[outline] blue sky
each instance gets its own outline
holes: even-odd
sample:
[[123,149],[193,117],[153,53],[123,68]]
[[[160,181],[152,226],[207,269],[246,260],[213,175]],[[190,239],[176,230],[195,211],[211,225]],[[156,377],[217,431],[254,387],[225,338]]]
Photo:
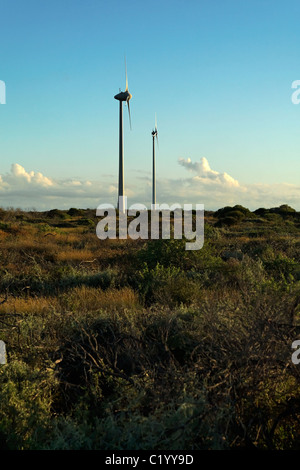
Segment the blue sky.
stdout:
[[292,103],[292,81],[300,79],[299,44],[299,1],[263,0],[240,1],[234,0],[139,1],[65,0],[1,0],[0,61],[0,79],[6,83],[6,104],[0,106],[0,206],[12,205],[25,208],[82,207],[96,207],[99,203],[115,201],[118,172],[118,102],[112,98],[125,84],[124,58],[126,54],[131,103],[132,131],[124,108],[125,137],[125,186],[130,201],[151,204],[151,132],[156,111],[159,131],[159,148],[157,154],[158,202],[203,203],[207,209],[214,209],[228,204],[241,203],[250,208],[288,203],[299,210],[300,140],[300,106]]

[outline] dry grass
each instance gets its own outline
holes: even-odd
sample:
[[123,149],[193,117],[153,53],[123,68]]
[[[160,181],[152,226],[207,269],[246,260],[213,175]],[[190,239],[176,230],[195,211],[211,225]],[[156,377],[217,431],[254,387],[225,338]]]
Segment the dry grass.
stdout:
[[35,314],[39,314],[38,315],[49,312],[55,310],[59,308],[59,303],[57,298],[42,297],[32,297],[24,298],[18,297],[19,298],[9,297],[4,304],[0,305],[0,314]]
[[9,251],[13,250],[20,253],[21,252],[30,253],[34,252],[39,253],[54,251],[53,252],[57,250],[57,246],[53,240],[46,239],[42,241],[36,238],[28,237],[23,238],[19,239],[16,239],[12,241],[6,241],[4,246],[5,250]]
[[138,294],[128,287],[126,287],[119,289],[111,289],[104,291],[100,289],[85,286],[81,286],[70,290],[65,299],[65,303],[63,300],[61,305],[67,306],[73,311],[79,311],[83,312],[92,311],[97,311],[103,309],[109,310],[118,309],[131,308],[139,306],[139,299]]
[[111,289],[104,291],[100,289],[85,286],[81,286],[72,289],[60,296],[54,297],[47,296],[31,297],[16,297],[9,296],[5,302],[0,305],[0,314],[36,314],[40,315],[54,311],[62,313],[66,311],[77,312],[94,312],[103,309],[110,311],[116,309],[139,308],[139,298],[137,293],[130,288],[126,287],[119,289]]
[[57,254],[57,259],[58,261],[79,262],[88,260],[92,260],[95,256],[95,255],[91,250],[87,249],[71,249],[69,248],[59,252]]
[[0,240],[4,240],[8,238],[9,236],[10,235],[6,232],[2,230],[0,230]]
[[82,236],[77,234],[67,232],[65,233],[59,233],[52,236],[55,236],[55,241],[58,243],[64,244],[73,245],[80,242],[82,240]]

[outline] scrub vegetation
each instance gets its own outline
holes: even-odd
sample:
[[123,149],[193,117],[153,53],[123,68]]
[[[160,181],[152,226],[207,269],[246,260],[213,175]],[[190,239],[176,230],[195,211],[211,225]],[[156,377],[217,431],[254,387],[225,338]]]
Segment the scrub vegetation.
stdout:
[[205,240],[202,250],[185,251],[185,240],[98,240],[95,229],[98,221],[94,210],[71,209],[67,211],[29,212],[13,209],[0,209],[0,339],[6,343],[7,363],[0,366],[0,449],[96,449],[129,450],[266,449],[271,450],[300,449],[300,366],[292,362],[292,342],[300,338],[300,213],[286,205],[270,209],[260,208],[253,212],[241,206],[227,207],[205,214]]

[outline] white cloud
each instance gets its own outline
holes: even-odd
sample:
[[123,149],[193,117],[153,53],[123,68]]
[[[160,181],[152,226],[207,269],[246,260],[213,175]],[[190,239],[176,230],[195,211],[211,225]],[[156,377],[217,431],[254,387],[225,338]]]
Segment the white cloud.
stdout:
[[190,158],[186,159],[182,158],[179,159],[179,164],[181,165],[190,171],[197,173],[197,176],[194,177],[196,181],[204,183],[211,183],[222,184],[220,185],[239,187],[239,182],[232,177],[226,173],[221,173],[217,171],[211,169],[207,159],[203,157],[200,162],[193,163]]
[[11,167],[11,173],[7,175],[4,179],[10,184],[16,183],[17,184],[22,184],[27,183],[32,184],[37,186],[48,187],[53,185],[53,181],[49,178],[45,177],[42,173],[32,171],[28,173],[20,164],[14,163]]

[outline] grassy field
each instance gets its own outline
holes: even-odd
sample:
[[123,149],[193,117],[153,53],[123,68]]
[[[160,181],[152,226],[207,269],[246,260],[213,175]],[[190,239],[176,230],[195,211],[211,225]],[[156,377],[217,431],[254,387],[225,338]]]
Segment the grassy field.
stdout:
[[200,251],[185,251],[185,240],[98,240],[95,230],[98,220],[95,211],[72,209],[68,211],[26,212],[19,210],[0,210],[0,339],[7,344],[7,365],[0,365],[0,449],[114,449],[185,450],[208,449],[300,449],[300,366],[292,362],[292,342],[300,337],[300,214],[287,206],[251,212],[240,205],[205,213],[205,243]]

